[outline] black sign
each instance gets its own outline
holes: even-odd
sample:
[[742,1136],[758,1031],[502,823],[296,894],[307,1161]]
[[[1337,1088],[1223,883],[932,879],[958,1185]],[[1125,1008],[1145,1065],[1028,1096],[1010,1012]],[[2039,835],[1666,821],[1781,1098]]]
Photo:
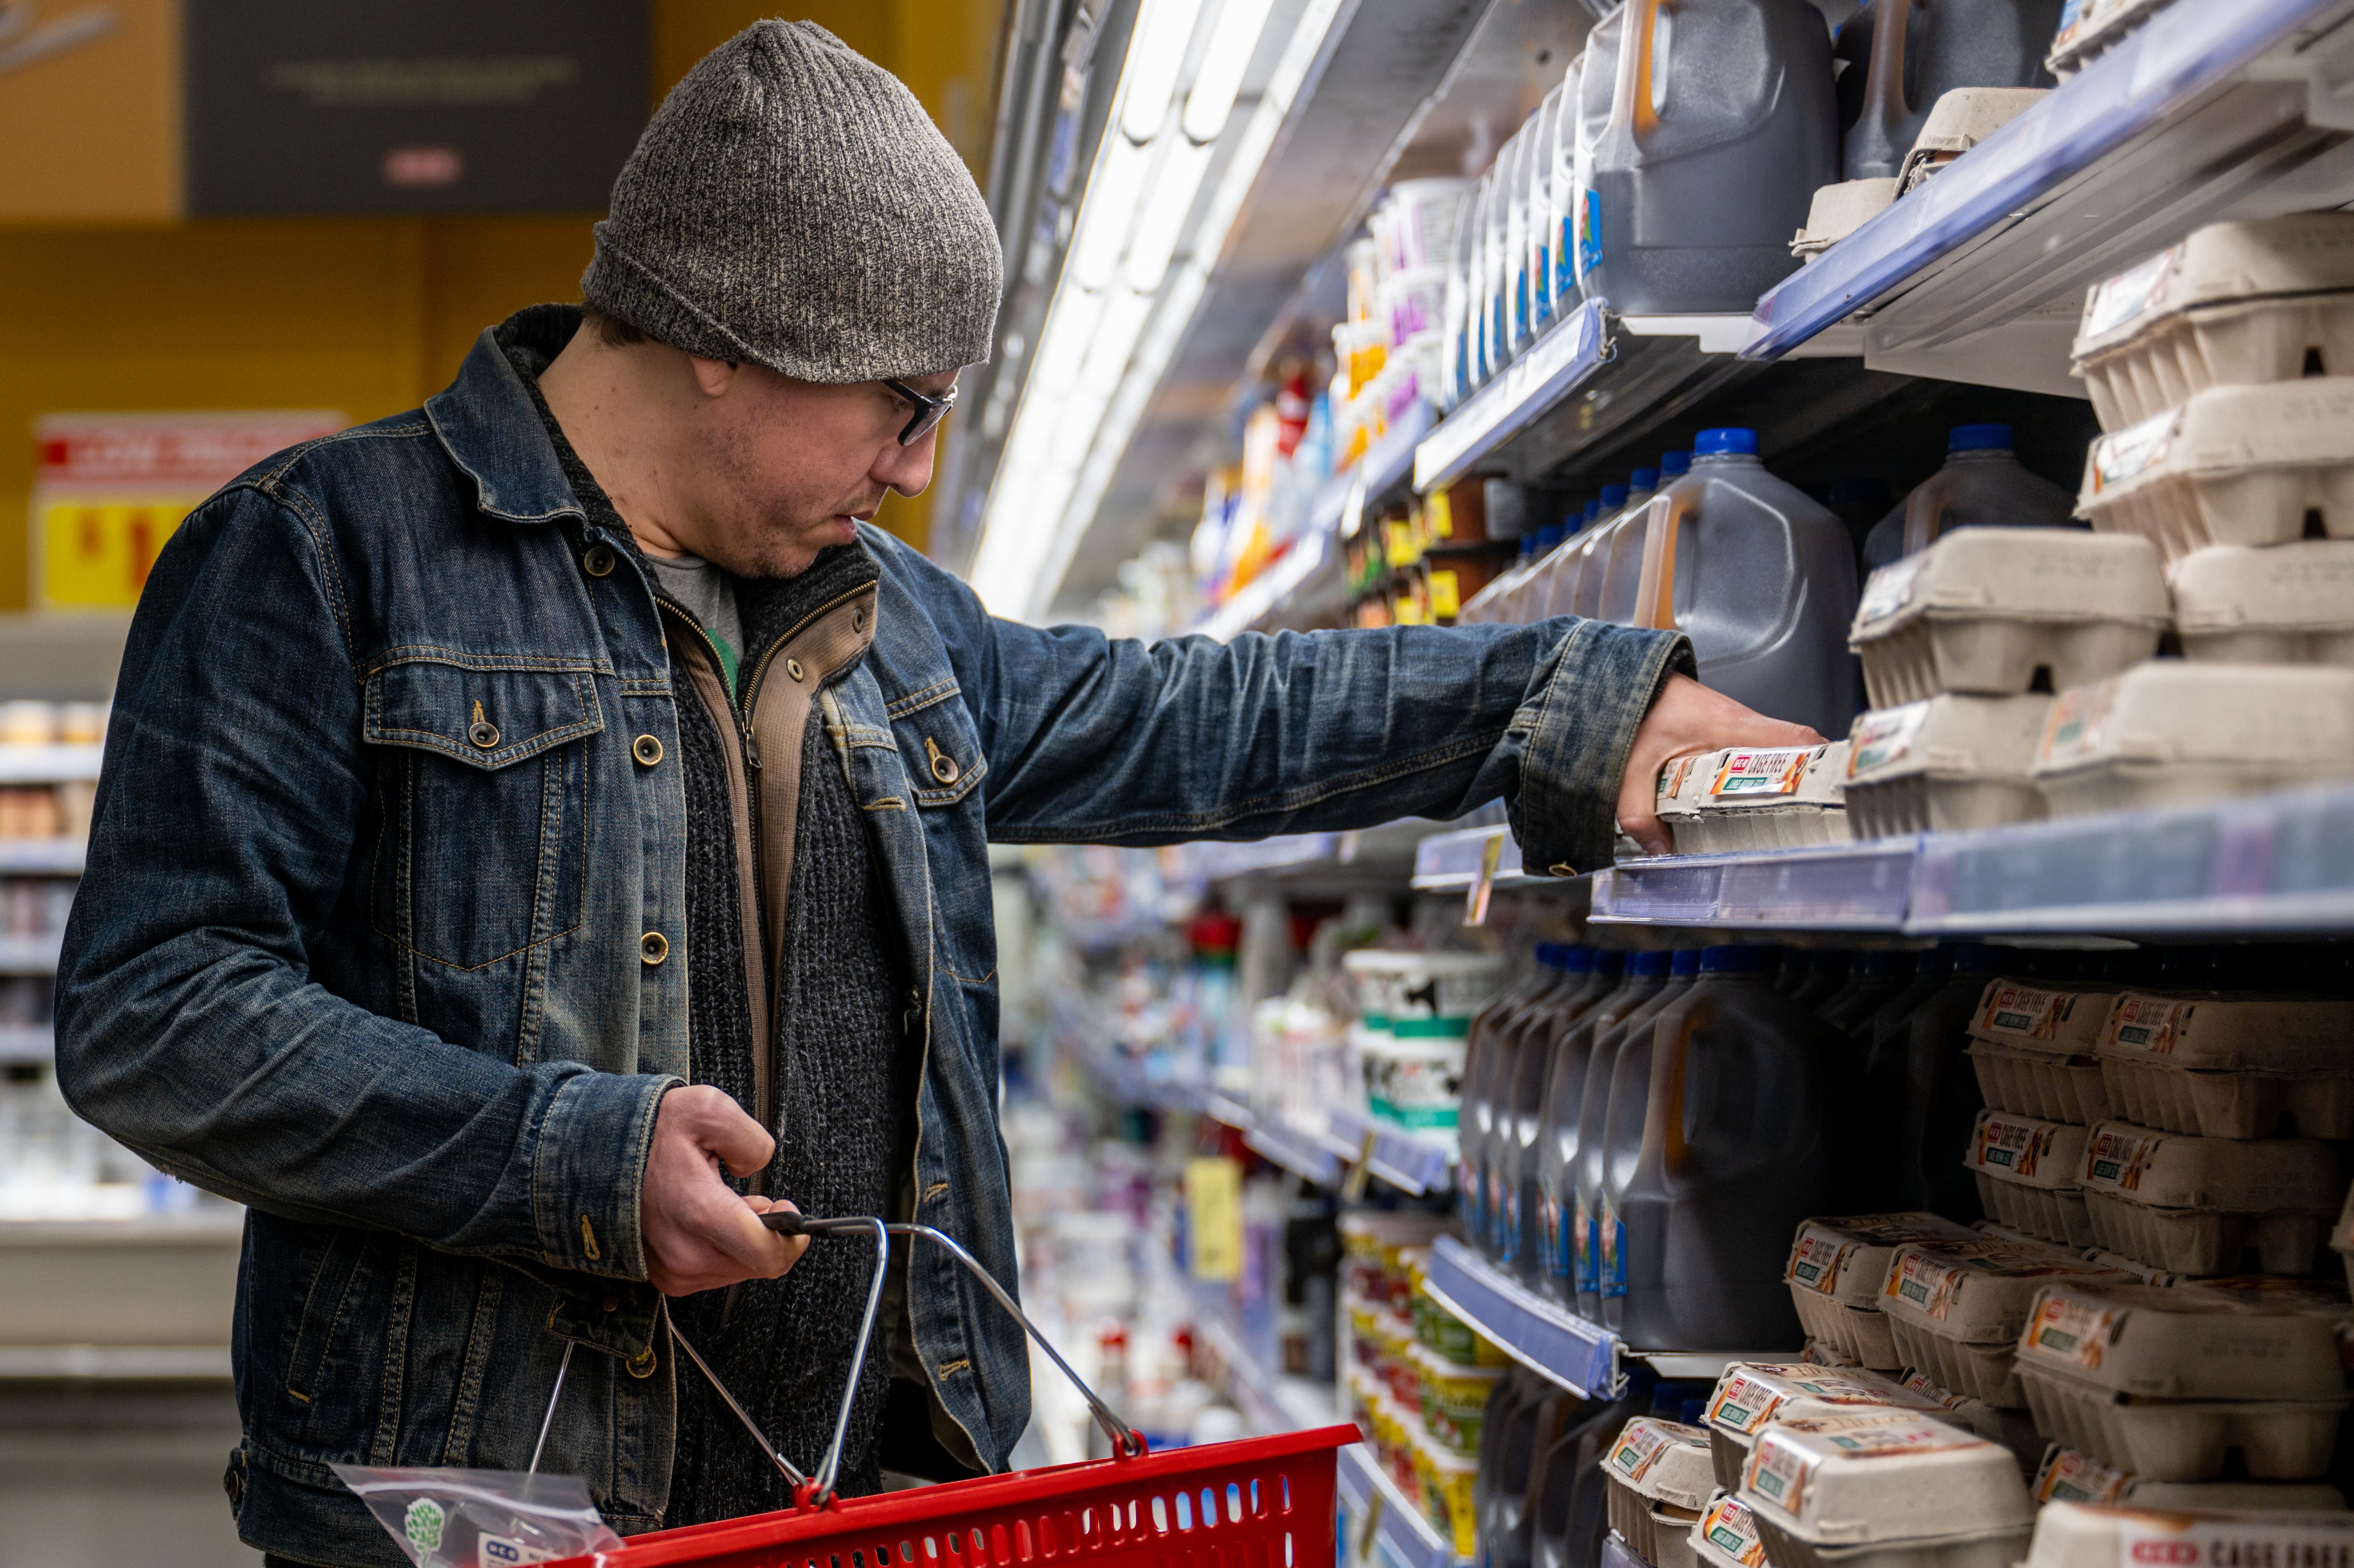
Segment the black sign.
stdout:
[[187,209],[194,215],[569,211],[603,212],[613,180],[648,116],[645,0],[186,0]]

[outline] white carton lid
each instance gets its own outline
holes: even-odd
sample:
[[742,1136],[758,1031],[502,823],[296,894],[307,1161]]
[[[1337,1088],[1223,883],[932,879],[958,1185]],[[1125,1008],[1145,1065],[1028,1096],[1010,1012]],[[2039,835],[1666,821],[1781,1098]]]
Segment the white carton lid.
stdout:
[[1709,786],[1722,768],[1728,752],[1723,750],[1675,759],[1663,767],[1658,781],[1655,811],[1660,818],[1670,821],[1696,816]]
[[2173,314],[2197,306],[2264,297],[2354,289],[2354,214],[2329,211],[2301,213],[2265,220],[2218,223],[2195,231],[2184,240],[2092,287],[2072,354],[2079,361],[2124,344]]
[[1836,1369],[1803,1363],[1734,1362],[1726,1368],[1710,1399],[1704,1419],[1711,1427],[1738,1436],[1753,1436],[1772,1421],[1797,1414],[1820,1415],[1853,1409],[1887,1408],[1928,1412],[1941,1407],[1888,1379],[1861,1369]]
[[2043,778],[2115,761],[2210,761],[2354,771],[2354,669],[2312,666],[2203,663],[2160,658],[2142,663],[2111,679],[2063,692],[2052,706],[2038,754],[2034,775]]
[[2190,633],[2249,629],[2329,632],[2354,627],[2354,540],[2317,539],[2296,541],[2264,548],[2213,545],[2176,560],[2168,572],[2178,628]]
[[1912,1241],[1948,1240],[1967,1243],[1978,1236],[1967,1227],[1927,1212],[1882,1214],[1812,1218],[1800,1222],[1786,1267],[1785,1283],[1816,1291],[1851,1308],[1876,1310],[1889,1260],[1896,1247]]
[[1967,1168],[1999,1180],[2042,1189],[2075,1189],[2089,1129],[2084,1127],[2035,1119],[1989,1108],[1981,1110],[1963,1161]]
[[1712,756],[1713,766],[1702,785],[1697,807],[1704,812],[1797,805],[1841,806],[1842,786],[1848,758],[1848,744],[1845,740],[1809,747],[1733,748]]
[[2247,1568],[2258,1564],[2323,1564],[2345,1562],[2354,1551],[2354,1514],[2333,1512],[2189,1512],[2054,1501],[2039,1511],[2025,1568]]
[[1992,1344],[2014,1340],[2031,1316],[2039,1294],[2055,1280],[2110,1278],[2120,1284],[2131,1282],[2055,1249],[2022,1247],[2007,1243],[1982,1241],[1967,1245],[1908,1244],[1894,1254],[1882,1296],[1882,1311],[1925,1327],[1943,1338],[1967,1343]]
[[1921,701],[1858,715],[1851,729],[1846,783],[1873,783],[1919,774],[1958,779],[2028,779],[2053,698],[2045,694],[1995,696],[1942,694]]
[[2079,1181],[2088,1192],[2116,1195],[2150,1207],[2229,1213],[2336,1212],[2348,1185],[2328,1143],[2312,1139],[2234,1139],[2164,1132],[2117,1120],[2096,1125],[2087,1140]]
[[1992,980],[1985,990],[1967,1031],[1970,1035],[2010,1046],[2063,1054],[2089,1054],[2097,1042],[2115,991],[2047,986],[2008,977]]
[[2354,461],[2354,377],[2312,377],[2252,386],[2218,386],[2196,394],[2181,406],[2096,439],[2089,450],[2076,514],[2083,518],[2094,500],[2176,476],[2223,478],[2274,468],[2308,468]]
[[2344,1396],[2336,1324],[2325,1316],[2232,1291],[2210,1290],[2196,1282],[2169,1287],[2094,1281],[2057,1283],[2045,1288],[2019,1340],[2020,1358],[2126,1394],[2149,1398],[2256,1401],[2318,1401]]
[[2090,533],[2073,527],[1964,528],[1943,535],[1925,549],[1871,574],[1850,631],[1850,646],[1875,641],[1922,617],[1999,615],[2050,621],[2121,620],[2162,625],[2171,613],[2158,551],[2137,535]]
[[2188,1069],[2300,1072],[2354,1066],[2346,1044],[2354,1038],[2354,1000],[2227,995],[2216,993],[2168,996],[2127,992],[2114,1001],[2095,1048],[2096,1054],[2131,1062],[2155,1062]]
[[1713,1462],[1708,1433],[1702,1428],[1647,1415],[1630,1420],[1621,1432],[1606,1462],[1606,1468],[1647,1499],[1693,1510],[1703,1509],[1713,1488]]
[[1741,1498],[1810,1543],[1850,1543],[1977,1535],[2026,1526],[2034,1509],[2010,1451],[1949,1423],[1891,1413],[1881,1416],[1850,1415],[1777,1422],[1762,1432],[1744,1470]]

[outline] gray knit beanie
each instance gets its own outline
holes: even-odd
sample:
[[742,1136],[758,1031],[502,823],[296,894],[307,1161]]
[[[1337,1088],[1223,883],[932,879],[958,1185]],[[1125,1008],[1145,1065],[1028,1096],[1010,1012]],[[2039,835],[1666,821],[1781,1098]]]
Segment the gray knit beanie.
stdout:
[[984,201],[962,163],[904,83],[811,22],[759,21],[704,58],[665,98],[616,181],[608,217],[595,226],[595,254],[581,281],[584,302],[675,347],[704,357],[756,363],[801,380],[834,384],[936,374],[989,358],[1002,274],[999,241]]

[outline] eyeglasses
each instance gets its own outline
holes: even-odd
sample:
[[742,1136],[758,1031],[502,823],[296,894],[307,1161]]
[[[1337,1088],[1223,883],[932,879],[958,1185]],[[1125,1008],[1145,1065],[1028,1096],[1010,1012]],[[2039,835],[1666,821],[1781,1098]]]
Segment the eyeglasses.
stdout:
[[902,447],[911,445],[936,428],[954,406],[958,396],[958,387],[952,385],[943,396],[932,397],[917,391],[896,378],[884,378],[880,385],[915,407],[915,412],[896,439]]

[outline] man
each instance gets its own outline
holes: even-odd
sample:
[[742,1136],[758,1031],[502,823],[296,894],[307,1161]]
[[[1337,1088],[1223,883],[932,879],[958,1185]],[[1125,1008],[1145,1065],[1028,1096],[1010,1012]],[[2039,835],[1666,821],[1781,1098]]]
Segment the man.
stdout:
[[[582,289],[591,313],[543,305],[485,333],[452,385],[422,408],[280,454],[192,514],[155,566],[122,664],[89,863],[59,975],[58,1065],[75,1107],[165,1170],[249,1205],[234,1345],[244,1437],[226,1478],[243,1539],[284,1561],[397,1563],[393,1545],[327,1467],[335,1463],[524,1467],[547,1417],[546,1467],[580,1475],[615,1528],[636,1531],[783,1506],[787,1489],[678,1349],[694,1345],[788,1458],[815,1467],[849,1363],[872,1255],[855,1244],[786,1242],[758,1222],[769,1206],[918,1218],[957,1236],[1010,1287],[1017,1269],[996,1111],[996,1004],[985,845],[994,841],[1155,843],[1455,814],[1503,796],[1535,865],[1602,863],[1614,820],[1652,834],[1649,782],[1664,758],[1710,746],[1809,738],[1699,689],[1680,637],[1583,623],[1132,644],[991,620],[965,587],[866,524],[886,490],[920,491],[956,371],[988,355],[1001,277],[994,231],[972,182],[904,87],[813,26],[762,22],[718,49],[672,92],[620,176]],[[942,1477],[1001,1468],[1028,1414],[1020,1330],[936,1247],[895,1254],[884,1340],[862,1368],[843,1488],[872,1489],[882,1463]]]

